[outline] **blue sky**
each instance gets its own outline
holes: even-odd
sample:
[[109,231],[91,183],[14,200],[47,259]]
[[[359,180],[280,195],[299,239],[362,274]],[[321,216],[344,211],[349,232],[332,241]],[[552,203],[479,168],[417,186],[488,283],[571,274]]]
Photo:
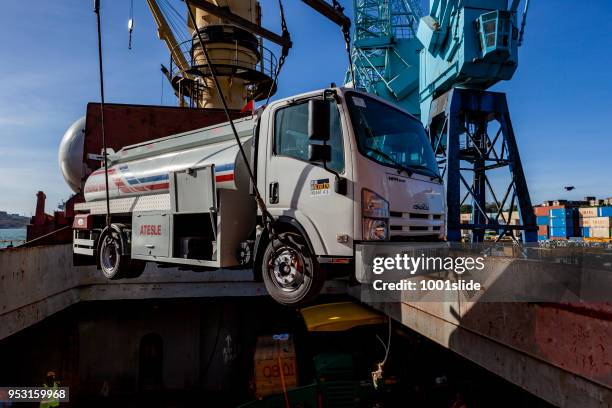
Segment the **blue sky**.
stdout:
[[[493,87],[508,94],[513,121],[533,202],[556,198],[579,198],[587,195],[612,196],[611,166],[612,140],[610,128],[612,83],[610,76],[612,64],[612,3],[607,0],[590,0],[588,9],[569,0],[544,1],[534,0],[531,5],[524,46],[520,50],[520,66],[513,80]],[[31,0],[26,7],[21,0],[3,0],[0,15],[0,132],[0,210],[30,214],[34,208],[36,191],[43,189],[47,195],[47,212],[70,193],[60,174],[57,161],[57,147],[64,132],[75,120],[84,115],[87,101],[99,101],[95,18],[91,0]],[[107,102],[158,104],[162,101],[162,79],[158,64],[168,62],[167,49],[157,38],[155,26],[144,0],[134,0],[135,26],[132,51],[128,50],[127,22],[129,15],[129,0],[102,0]],[[326,86],[333,81],[341,84],[346,67],[346,56],[338,28],[296,0],[285,0],[287,21],[294,43],[279,82],[277,98]],[[279,32],[277,0],[261,0],[265,26]],[[174,104],[168,85],[164,84],[163,104]],[[575,185],[577,189],[569,194],[562,189],[567,185]],[[341,0],[349,13],[352,0]]]

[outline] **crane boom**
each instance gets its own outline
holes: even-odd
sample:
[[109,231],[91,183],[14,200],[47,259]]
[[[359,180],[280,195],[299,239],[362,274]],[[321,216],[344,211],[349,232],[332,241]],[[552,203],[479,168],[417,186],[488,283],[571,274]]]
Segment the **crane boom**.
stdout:
[[152,14],[158,29],[158,37],[165,42],[170,52],[172,60],[181,71],[185,72],[191,67],[185,58],[173,33],[172,32],[166,19],[159,7],[156,0],[147,0],[147,3]]

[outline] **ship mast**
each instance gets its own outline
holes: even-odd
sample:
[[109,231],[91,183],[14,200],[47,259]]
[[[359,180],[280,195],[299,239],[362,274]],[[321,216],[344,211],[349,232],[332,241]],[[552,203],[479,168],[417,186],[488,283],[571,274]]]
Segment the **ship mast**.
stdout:
[[[242,26],[248,24],[257,27],[261,27],[261,8],[257,0],[204,0],[199,3],[203,8],[190,2],[191,12],[195,16],[196,28],[188,17],[183,21],[189,37],[187,41],[179,42],[157,0],[146,0],[158,28],[158,37],[163,40],[170,51],[172,66],[166,73],[182,106],[186,105],[185,99],[189,101],[189,106],[200,108],[223,108],[219,93],[213,82],[211,68],[215,71],[222,92],[230,109],[237,110],[245,106],[248,101],[265,99],[275,92],[274,78],[278,65],[275,55],[263,46],[263,40]],[[204,56],[203,48],[205,46],[211,61],[210,68]],[[222,13],[232,16],[231,20],[223,17]],[[242,25],[235,24],[236,20],[242,21]]]

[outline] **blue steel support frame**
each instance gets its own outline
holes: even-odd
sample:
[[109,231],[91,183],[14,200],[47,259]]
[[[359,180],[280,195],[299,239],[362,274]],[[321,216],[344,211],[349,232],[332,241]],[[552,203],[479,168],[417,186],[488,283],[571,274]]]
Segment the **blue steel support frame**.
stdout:
[[[513,130],[505,94],[501,93],[455,88],[434,100],[431,107],[428,130],[446,187],[447,213],[446,225],[448,241],[461,241],[462,237],[461,230],[470,230],[472,242],[483,242],[486,230],[496,231],[499,240],[506,236],[516,241],[515,230],[521,233],[523,242],[537,242],[537,226],[515,137]],[[510,173],[510,182],[504,192],[503,198],[499,199],[490,182],[488,175],[491,170],[507,167]],[[472,206],[472,223],[461,224],[461,207],[470,197]],[[488,214],[486,209],[488,194],[495,206],[494,213]],[[509,225],[515,210],[519,215],[519,225]],[[494,136],[489,134],[494,121],[499,127]],[[461,172],[471,172],[473,176],[470,184]],[[509,210],[507,218],[503,215],[505,209]],[[462,188],[467,192],[462,198]]]

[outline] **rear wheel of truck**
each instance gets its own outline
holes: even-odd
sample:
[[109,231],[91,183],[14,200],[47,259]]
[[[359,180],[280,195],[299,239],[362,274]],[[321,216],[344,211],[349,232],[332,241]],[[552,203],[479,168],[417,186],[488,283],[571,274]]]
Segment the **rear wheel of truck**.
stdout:
[[320,267],[314,255],[310,251],[304,239],[298,234],[288,232],[279,234],[277,239],[270,240],[262,258],[262,276],[268,293],[278,302],[287,306],[298,306],[312,300],[320,291],[325,281],[325,273]]
[[135,278],[141,275],[146,266],[146,262],[132,259],[128,256],[123,254],[122,242],[118,233],[115,229],[104,232],[100,239],[99,256],[99,264],[103,274],[106,278],[112,280],[126,278]]

